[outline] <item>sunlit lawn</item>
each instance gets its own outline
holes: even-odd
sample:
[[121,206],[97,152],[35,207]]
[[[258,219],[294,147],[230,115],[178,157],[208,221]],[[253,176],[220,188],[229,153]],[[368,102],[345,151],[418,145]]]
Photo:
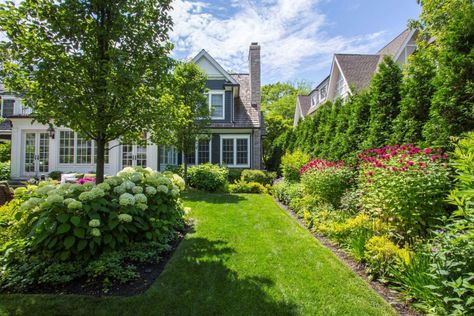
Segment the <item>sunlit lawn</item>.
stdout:
[[192,193],[185,197],[186,205],[192,208],[191,217],[194,221],[194,229],[182,242],[162,274],[145,294],[132,297],[95,298],[75,296],[41,295],[0,295],[0,314],[27,315],[390,315],[396,313],[366,283],[347,268],[328,250],[322,246],[292,218],[277,206],[269,195],[237,195]]

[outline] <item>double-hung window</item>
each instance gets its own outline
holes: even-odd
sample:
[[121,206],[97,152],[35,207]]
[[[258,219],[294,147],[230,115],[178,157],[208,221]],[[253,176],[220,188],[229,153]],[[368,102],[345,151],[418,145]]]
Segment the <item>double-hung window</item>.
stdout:
[[193,165],[197,164],[201,164],[210,162],[210,155],[211,141],[207,139],[200,139],[196,141],[196,142],[194,150],[188,155],[187,160],[188,164]]
[[13,115],[14,113],[14,108],[15,100],[13,99],[7,99],[1,98],[1,115],[3,118],[7,118]]
[[250,135],[221,135],[221,164],[225,165],[229,167],[239,167],[246,168],[250,167]]
[[336,83],[336,97],[343,97],[343,96],[345,92],[345,82],[343,77],[340,73],[339,76],[339,77]]
[[[72,131],[68,131],[62,130],[59,134],[59,164],[91,164],[95,163],[96,159],[97,147],[95,142],[91,140],[87,140],[82,137],[78,134]],[[109,163],[108,143],[106,144],[105,157],[105,163]]]
[[211,119],[225,119],[225,91],[219,91],[213,90],[208,92],[207,96],[209,108],[209,110],[211,114]]

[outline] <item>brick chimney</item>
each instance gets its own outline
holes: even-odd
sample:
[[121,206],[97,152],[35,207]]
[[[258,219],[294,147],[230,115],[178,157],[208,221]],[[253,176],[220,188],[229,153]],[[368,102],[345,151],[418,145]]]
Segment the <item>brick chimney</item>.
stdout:
[[256,42],[252,42],[249,49],[249,55],[248,59],[249,63],[250,81],[251,105],[256,109],[260,110],[261,100],[261,91],[260,93],[261,85],[261,74],[260,51],[260,45]]

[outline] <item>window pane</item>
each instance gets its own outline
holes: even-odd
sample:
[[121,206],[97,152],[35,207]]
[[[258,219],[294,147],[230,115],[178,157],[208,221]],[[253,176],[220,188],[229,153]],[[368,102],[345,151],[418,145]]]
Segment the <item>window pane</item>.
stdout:
[[90,140],[85,140],[85,139],[78,135],[77,136],[77,152],[76,163],[81,164],[90,164],[92,161],[92,141]]
[[187,163],[192,165],[196,164],[195,150],[191,150],[193,151],[189,153],[187,157]]
[[75,163],[74,162],[74,133],[71,131],[60,131],[60,154],[59,152],[60,163],[69,164]]
[[9,117],[13,115],[14,109],[14,100],[3,100],[3,117]]
[[222,144],[222,160],[223,164],[232,165],[234,165],[234,147],[233,149],[234,143],[234,139],[223,139]]
[[122,167],[132,167],[133,165],[133,145],[122,145]]
[[147,163],[146,146],[141,146],[137,145],[137,149],[136,165],[142,167],[146,167]]
[[240,165],[247,165],[248,163],[248,139],[237,139],[237,154],[236,152],[237,158],[237,164]]
[[25,136],[25,172],[34,172],[35,170],[35,156],[36,150],[35,133],[26,133]]
[[223,117],[223,95],[221,94],[214,94],[212,95],[211,96],[211,107],[212,117],[216,117],[220,118]]
[[200,140],[198,143],[198,163],[200,164],[210,162],[209,147],[209,141],[207,140]]

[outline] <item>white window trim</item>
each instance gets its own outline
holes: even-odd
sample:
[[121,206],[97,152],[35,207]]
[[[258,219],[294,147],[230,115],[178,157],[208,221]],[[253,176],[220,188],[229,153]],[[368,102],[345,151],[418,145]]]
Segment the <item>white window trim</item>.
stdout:
[[[233,160],[234,164],[231,165],[227,164],[225,165],[229,168],[250,168],[250,154],[251,148],[250,139],[250,135],[234,134],[229,134],[227,135],[220,135],[220,164],[223,165],[223,140],[226,139],[233,139]],[[247,149],[247,159],[248,163],[246,164],[236,164],[237,160],[237,139],[247,139],[248,148]]]
[[209,142],[209,161],[204,162],[200,162],[198,158],[198,150],[199,140],[196,140],[195,145],[194,153],[195,163],[193,164],[189,164],[188,162],[188,166],[192,166],[199,165],[205,163],[212,163],[212,137],[210,137]]
[[4,107],[4,101],[6,100],[10,101],[12,100],[14,101],[13,108],[13,115],[15,115],[15,110],[16,102],[17,102],[16,98],[12,97],[10,97],[0,96],[1,103],[0,106],[0,117],[4,118],[3,117]]
[[339,77],[337,81],[336,82],[336,88],[335,86],[336,93],[336,97],[342,97],[345,95],[346,91],[346,86],[344,77],[341,75],[339,75]]
[[[177,147],[171,146],[161,145],[163,146],[159,146],[159,152],[158,154],[160,162],[158,163],[161,165],[171,165],[175,166],[178,165],[178,156],[179,154],[176,148]],[[170,148],[173,152],[172,154],[172,158],[173,162],[171,163],[165,163],[161,161],[161,158],[164,158],[165,155],[168,151]],[[165,152],[165,150],[166,148],[166,152]]]
[[[68,129],[58,129],[56,133],[57,145],[57,159],[59,166],[71,166],[75,165],[80,166],[89,166],[94,165],[96,164],[95,153],[95,141],[90,139],[91,143],[91,163],[78,163],[77,161],[77,157],[78,147],[77,145],[78,133],[72,130]],[[73,132],[74,136],[74,149],[73,162],[71,163],[61,163],[60,160],[60,154],[61,144],[60,140],[61,134],[62,131],[67,132]],[[110,165],[110,149],[109,151],[109,162],[104,164],[107,166]]]
[[[208,98],[208,104],[209,110],[211,114],[211,119],[217,119],[221,120],[225,119],[225,90],[210,90],[207,92]],[[212,95],[222,95],[223,105],[222,103],[223,107],[222,116],[213,116],[212,113],[212,105],[211,107],[212,99]]]

